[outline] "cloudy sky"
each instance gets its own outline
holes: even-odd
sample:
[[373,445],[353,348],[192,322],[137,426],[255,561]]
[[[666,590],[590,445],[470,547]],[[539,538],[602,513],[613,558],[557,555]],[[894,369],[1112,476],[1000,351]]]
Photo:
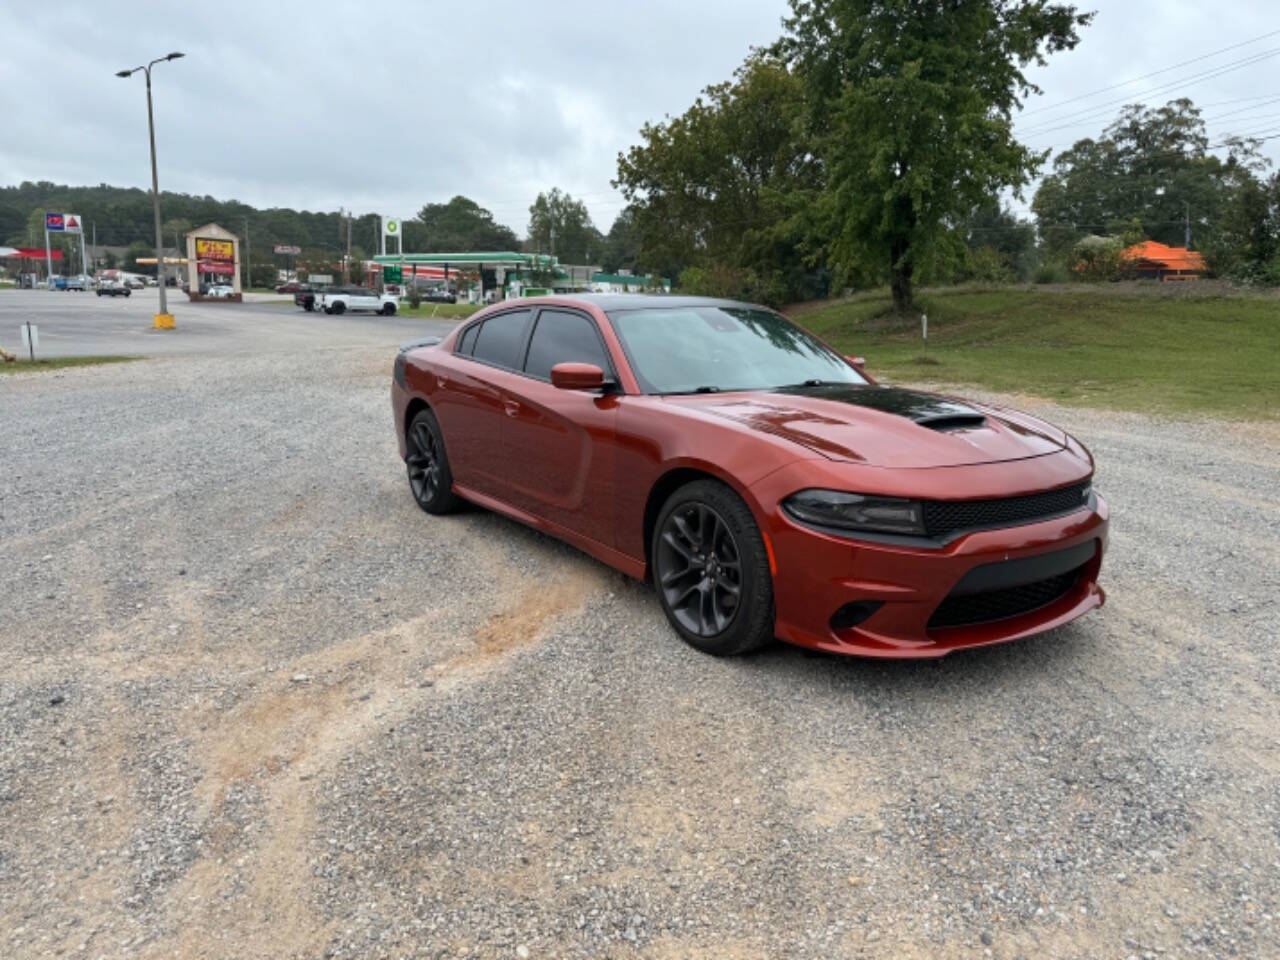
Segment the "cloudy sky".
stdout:
[[[642,123],[684,111],[702,87],[727,78],[751,48],[777,38],[786,0],[657,0],[641,5],[565,0],[541,4],[471,0],[465,4],[288,2],[199,4],[182,8],[165,4],[61,0],[51,15],[34,15],[29,4],[0,3],[0,85],[7,93],[0,121],[0,183],[40,180],[77,184],[150,185],[142,76],[117,80],[113,72],[180,49],[187,57],[155,67],[157,144],[162,188],[270,206],[412,215],[426,202],[467,194],[521,233],[536,192],[556,185],[586,200],[597,226],[606,231],[622,204],[610,185],[617,153],[632,144]],[[1270,0],[1093,0],[1097,16],[1078,48],[1031,72],[1045,94],[1029,102],[1018,127],[1033,146],[1061,147],[1101,129],[1123,102],[1189,96],[1205,106],[1211,136],[1280,130],[1280,3]],[[1264,144],[1269,156],[1280,161],[1279,137]]]

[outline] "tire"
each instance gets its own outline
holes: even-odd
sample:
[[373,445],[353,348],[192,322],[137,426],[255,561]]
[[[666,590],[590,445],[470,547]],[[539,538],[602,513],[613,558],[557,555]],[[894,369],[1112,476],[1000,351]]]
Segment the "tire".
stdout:
[[387,303],[382,306],[380,313],[385,316],[393,316],[396,312],[396,307],[394,303]]
[[766,645],[775,638],[772,581],[765,545],[750,509],[734,491],[717,480],[697,480],[678,489],[667,499],[658,516],[650,552],[652,577],[660,605],[677,634],[694,648],[715,656],[739,655]]
[[323,309],[325,314],[330,315],[333,313],[333,308],[326,306]]
[[458,509],[462,500],[452,492],[452,476],[443,437],[434,414],[428,408],[415,415],[406,432],[407,450],[406,464],[411,493],[420,508],[433,515],[447,514]]
[[304,308],[306,312],[312,312],[315,310],[315,306],[314,302],[304,302]]
[[341,315],[345,313],[346,309],[346,304],[340,301],[333,305],[332,312],[337,315]]

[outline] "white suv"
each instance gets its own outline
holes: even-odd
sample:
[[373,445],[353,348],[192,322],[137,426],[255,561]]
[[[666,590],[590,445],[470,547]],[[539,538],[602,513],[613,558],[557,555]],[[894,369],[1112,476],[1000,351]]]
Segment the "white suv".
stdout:
[[399,302],[397,297],[388,293],[380,294],[370,289],[358,287],[340,287],[327,290],[319,296],[316,305],[329,314],[342,314],[349,311],[372,311],[388,316],[394,315],[397,311]]

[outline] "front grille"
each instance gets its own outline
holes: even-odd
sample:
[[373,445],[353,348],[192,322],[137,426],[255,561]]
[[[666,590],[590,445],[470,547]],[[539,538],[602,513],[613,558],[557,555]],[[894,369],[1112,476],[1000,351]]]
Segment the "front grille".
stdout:
[[1051,516],[1070,512],[1084,506],[1087,501],[1090,484],[1086,482],[1068,487],[1024,496],[998,499],[951,501],[923,501],[924,522],[928,536],[936,538],[946,536],[957,531],[1008,526],[1032,522]]
[[929,629],[975,625],[1004,619],[1030,612],[1053,603],[1067,594],[1075,584],[1080,573],[1079,568],[1046,579],[1018,586],[979,593],[949,596],[938,606],[927,625]]

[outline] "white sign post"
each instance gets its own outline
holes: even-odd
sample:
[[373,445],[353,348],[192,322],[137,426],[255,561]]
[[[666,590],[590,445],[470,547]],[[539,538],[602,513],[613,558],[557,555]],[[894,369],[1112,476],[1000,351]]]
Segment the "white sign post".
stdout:
[[34,362],[35,358],[35,350],[38,346],[38,327],[32,324],[28,321],[21,326],[20,330],[23,346],[28,349],[30,360]]

